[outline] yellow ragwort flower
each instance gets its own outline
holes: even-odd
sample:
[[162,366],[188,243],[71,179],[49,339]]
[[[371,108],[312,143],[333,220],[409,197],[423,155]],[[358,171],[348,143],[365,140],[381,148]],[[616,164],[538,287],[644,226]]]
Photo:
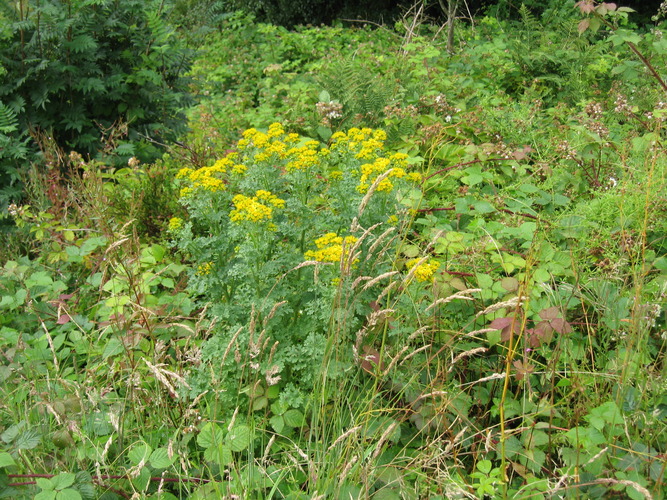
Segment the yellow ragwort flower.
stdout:
[[345,247],[346,256],[352,246],[358,239],[353,236],[349,236],[343,237],[339,236],[335,233],[328,233],[323,236],[315,240],[315,244],[318,249],[313,251],[307,251],[304,255],[306,259],[315,260],[319,262],[339,262],[343,255],[343,247]]
[[420,282],[430,281],[440,265],[438,261],[431,259],[422,263],[416,267],[413,272],[413,268],[418,264],[421,259],[417,258],[409,260],[406,264],[406,267],[412,272],[414,277]]
[[177,231],[183,227],[183,219],[178,217],[174,217],[169,220],[168,226],[168,230],[172,232],[173,232]]

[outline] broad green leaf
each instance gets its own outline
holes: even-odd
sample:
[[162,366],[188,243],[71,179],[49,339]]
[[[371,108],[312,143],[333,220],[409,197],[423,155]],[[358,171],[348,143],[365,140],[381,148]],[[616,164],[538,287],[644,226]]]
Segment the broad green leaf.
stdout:
[[55,500],[56,498],[56,491],[50,490],[44,490],[39,493],[35,495],[34,500]]
[[208,422],[203,427],[197,437],[197,444],[203,448],[207,448],[221,445],[223,441],[223,433],[216,423]]
[[151,455],[152,451],[151,446],[146,443],[138,443],[132,447],[128,454],[128,457],[132,464],[135,466],[141,463],[146,463]]
[[71,488],[67,488],[58,492],[56,496],[56,500],[82,500],[80,493],[76,490]]
[[138,476],[132,479],[132,483],[137,490],[144,492],[148,486],[150,482],[150,470],[146,467],[142,467]]
[[247,449],[250,443],[250,428],[245,425],[238,425],[233,428],[226,436],[226,443],[232,451],[237,452]]
[[285,422],[286,426],[298,428],[304,426],[305,418],[302,412],[296,409],[290,409],[283,415]]
[[36,481],[36,485],[41,489],[45,491],[49,491],[54,489],[54,485],[53,484],[49,478],[36,478],[35,481]]
[[39,444],[41,440],[39,436],[36,431],[32,430],[27,430],[21,433],[14,442],[14,446],[18,449],[23,449],[27,450],[35,448]]
[[149,458],[149,462],[151,466],[157,469],[163,469],[171,466],[176,458],[174,453],[170,459],[167,448],[162,447],[153,451]]
[[124,352],[124,348],[123,344],[119,339],[115,338],[110,338],[105,347],[102,355],[104,359],[117,355]]
[[483,473],[488,475],[490,472],[492,468],[492,462],[489,460],[480,460],[477,464],[477,469]]
[[75,478],[76,477],[74,473],[61,473],[51,478],[51,483],[53,484],[53,488],[58,490],[62,490],[74,484]]
[[270,424],[276,433],[281,434],[285,426],[285,422],[283,417],[281,416],[283,415],[275,415],[269,420]]
[[212,446],[208,448],[204,451],[204,459],[210,462],[215,463],[221,466],[227,465],[233,461],[233,457],[232,452],[227,446],[221,444],[216,446]]
[[0,452],[0,468],[5,467],[16,465],[16,463],[10,454],[6,452]]

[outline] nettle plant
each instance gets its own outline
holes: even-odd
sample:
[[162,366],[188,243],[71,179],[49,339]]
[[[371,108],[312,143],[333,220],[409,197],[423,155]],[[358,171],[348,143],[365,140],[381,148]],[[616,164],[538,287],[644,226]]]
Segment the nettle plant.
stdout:
[[[193,390],[222,389],[220,398],[227,409],[248,404],[256,411],[267,405],[267,394],[278,395],[274,387],[279,385],[281,401],[294,408],[303,407],[321,369],[325,353],[335,342],[348,347],[332,370],[340,375],[354,362],[354,335],[371,309],[378,281],[362,278],[393,272],[393,251],[410,213],[408,206],[420,197],[421,175],[409,166],[417,162],[404,153],[384,151],[385,132],[378,130],[353,128],[333,135],[328,146],[286,131],[276,122],[265,131],[246,129],[235,150],[210,166],[197,169],[184,168],[177,174],[182,184],[181,200],[188,210],[189,220],[171,219],[169,227],[176,243],[194,262],[189,285],[208,305],[214,333],[202,349],[202,365],[192,384]],[[415,273],[422,267],[435,263],[417,260],[404,267]]]

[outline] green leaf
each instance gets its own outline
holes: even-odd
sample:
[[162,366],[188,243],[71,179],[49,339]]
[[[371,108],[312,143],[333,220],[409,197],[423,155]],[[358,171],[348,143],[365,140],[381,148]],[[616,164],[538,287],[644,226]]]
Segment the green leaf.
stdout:
[[16,465],[16,463],[10,454],[6,452],[0,452],[0,468],[5,467]]
[[140,491],[145,491],[148,486],[150,482],[150,470],[146,467],[142,467],[138,476],[131,481],[135,488]]
[[268,406],[268,398],[265,396],[261,396],[261,397],[254,399],[252,405],[252,411],[258,411],[264,409]]
[[269,420],[270,424],[276,433],[281,434],[285,426],[285,421],[282,415],[275,415]]
[[305,422],[305,417],[302,412],[296,409],[290,409],[283,415],[286,426],[297,428],[303,426]]
[[111,338],[107,343],[105,347],[102,356],[104,360],[110,357],[115,356],[123,352],[124,352],[124,348],[123,344],[119,339],[115,338]]
[[203,427],[197,437],[197,444],[203,448],[207,448],[221,445],[223,441],[223,433],[216,423],[208,422]]
[[68,488],[58,492],[56,496],[56,500],[83,500],[80,494],[76,489]]
[[32,430],[27,430],[19,435],[14,443],[15,448],[19,449],[23,449],[27,450],[32,449],[39,445],[41,439],[37,432]]
[[483,473],[487,475],[489,474],[492,468],[492,462],[489,460],[482,460],[477,463],[477,469]]
[[50,491],[54,489],[54,486],[50,479],[46,478],[36,478],[36,483],[39,488],[45,491]]
[[53,488],[57,490],[62,490],[74,484],[75,480],[75,474],[71,473],[62,473],[55,476],[51,479],[51,483],[53,484]]
[[250,443],[250,436],[251,432],[249,427],[245,425],[238,425],[229,432],[226,437],[226,443],[232,451],[237,452],[247,449]]
[[212,446],[206,449],[204,453],[204,459],[210,462],[215,463],[221,466],[227,465],[233,461],[233,457],[232,452],[227,446],[221,444],[216,446]]
[[150,455],[149,462],[151,466],[157,469],[163,469],[168,467],[172,465],[176,458],[176,454],[172,454],[171,458],[169,457],[169,453],[167,448],[162,447],[152,451],[154,452]]
[[35,495],[34,500],[55,500],[56,498],[56,491],[50,490],[45,490]]
[[141,463],[146,463],[151,455],[152,451],[151,446],[146,443],[138,443],[129,451],[128,456],[131,463],[135,466]]

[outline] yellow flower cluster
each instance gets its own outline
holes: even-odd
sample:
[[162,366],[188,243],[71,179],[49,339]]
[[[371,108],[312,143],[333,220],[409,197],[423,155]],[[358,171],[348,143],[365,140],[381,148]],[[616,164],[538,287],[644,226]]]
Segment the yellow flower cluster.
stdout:
[[339,262],[343,254],[344,245],[346,254],[354,243],[359,239],[353,236],[340,237],[335,233],[328,233],[323,236],[315,240],[315,244],[318,250],[305,252],[305,258],[322,262]]
[[277,197],[268,191],[262,190],[257,190],[254,197],[248,197],[240,194],[233,197],[232,201],[235,207],[229,214],[231,221],[239,223],[243,221],[257,222],[268,221],[272,220],[273,208],[281,208],[285,206],[285,201]]
[[183,219],[182,219],[178,217],[174,217],[169,220],[168,226],[168,230],[172,232],[173,232],[177,231],[183,227]]
[[200,168],[196,170],[189,168],[183,168],[177,173],[176,178],[187,179],[191,184],[182,188],[180,194],[182,198],[190,196],[199,188],[213,192],[224,190],[226,189],[225,181],[221,178],[230,170],[236,173],[242,173],[247,168],[243,165],[234,164],[235,155],[231,154],[226,157],[218,160],[213,165]]
[[256,151],[252,160],[259,162],[268,160],[274,157],[288,160],[285,169],[289,172],[296,170],[305,170],[318,164],[318,142],[311,140],[300,146],[294,145],[300,140],[300,136],[294,133],[286,134],[281,124],[275,123],[270,125],[266,134],[253,128],[246,130],[243,134],[243,138],[238,143],[238,148],[243,151],[253,147]]
[[214,265],[210,262],[206,262],[204,263],[199,265],[196,274],[200,276],[203,276],[211,273],[213,266]]
[[385,132],[381,130],[375,130],[368,128],[350,128],[347,133],[341,132],[334,133],[331,138],[331,149],[334,150],[346,149],[355,153],[356,158],[369,160],[376,156],[384,147],[384,142],[387,137]]
[[[430,281],[440,265],[438,261],[431,259],[417,266],[413,273],[414,277],[420,282]],[[422,259],[416,258],[409,260],[406,264],[407,268],[412,271],[412,270],[418,263]]]

